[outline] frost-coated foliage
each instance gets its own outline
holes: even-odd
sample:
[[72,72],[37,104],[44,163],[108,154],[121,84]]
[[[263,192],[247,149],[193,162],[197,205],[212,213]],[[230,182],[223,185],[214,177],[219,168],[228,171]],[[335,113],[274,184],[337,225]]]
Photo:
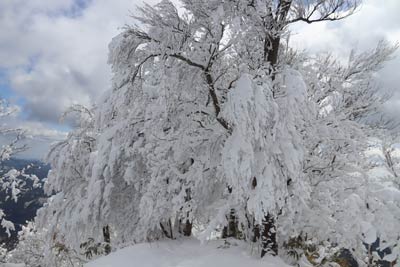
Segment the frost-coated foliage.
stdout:
[[[368,148],[367,138],[372,132],[372,126],[362,123],[386,100],[373,84],[372,75],[395,49],[381,42],[374,51],[358,55],[352,54],[346,66],[328,56],[323,60],[281,51],[279,64],[272,66],[263,60],[262,50],[265,46],[265,34],[272,36],[284,33],[284,26],[265,28],[266,20],[260,20],[269,9],[258,11],[254,5],[265,4],[276,10],[275,1],[252,1],[254,6],[241,1],[199,1],[183,0],[180,11],[170,2],[165,0],[153,7],[146,5],[141,9],[141,16],[135,17],[142,27],[129,27],[111,41],[109,60],[114,74],[113,85],[96,107],[90,110],[76,105],[70,110],[79,114],[81,125],[69,135],[67,140],[55,146],[49,154],[52,169],[46,185],[47,193],[55,193],[39,212],[36,222],[40,228],[46,229],[45,242],[68,244],[74,248],[92,237],[102,242],[102,228],[107,225],[112,229],[112,247],[168,237],[177,239],[182,233],[182,225],[188,222],[199,227],[201,238],[206,239],[227,224],[228,213],[234,211],[244,239],[252,240],[256,225],[261,225],[267,214],[275,219],[279,244],[293,236],[308,234],[318,241],[329,241],[342,247],[354,248],[361,258],[364,251],[364,243],[373,243],[379,235],[391,248],[398,242],[399,214],[394,168],[388,167],[393,174],[384,188],[369,172],[371,165],[364,153]],[[389,199],[380,192],[388,189],[394,196]],[[290,13],[289,19],[295,20],[296,13]]]
[[[20,143],[24,136],[24,132],[22,129],[10,127],[7,124],[7,119],[10,119],[19,109],[11,105],[5,100],[0,97],[0,137],[2,137],[3,144],[1,144],[0,151],[0,190],[6,197],[5,201],[9,198],[16,202],[21,192],[26,189],[26,182],[28,179],[32,181],[32,185],[36,187],[40,186],[40,182],[37,176],[25,174],[25,170],[30,168],[32,166],[27,166],[21,170],[11,169],[7,168],[3,165],[4,161],[9,160],[14,155],[27,149],[26,145]],[[6,219],[7,215],[0,208],[0,224],[5,230],[8,235],[11,235],[10,231],[15,231],[15,225],[10,221]]]
[[23,145],[21,146],[19,142],[23,137],[23,130],[21,129],[10,127],[7,124],[6,120],[11,117],[17,112],[18,112],[18,108],[9,104],[5,99],[0,98],[0,135],[4,137],[11,136],[9,137],[13,139],[8,143],[1,144],[0,151],[0,162],[9,159],[14,154],[22,151],[27,148]]
[[398,227],[400,211],[396,200],[387,201],[384,188],[389,187],[394,195],[400,196],[396,182],[383,185],[382,180],[388,179],[392,181],[399,180],[394,173],[390,174],[390,166],[385,166],[387,173],[377,175],[369,170],[376,168],[369,159],[370,149],[380,145],[378,141],[371,142],[371,135],[384,139],[388,138],[388,133],[379,129],[389,126],[385,120],[369,125],[364,124],[365,119],[376,114],[388,96],[378,90],[373,78],[374,74],[397,47],[381,41],[375,49],[358,55],[352,52],[347,65],[338,64],[330,55],[320,57],[302,70],[308,86],[311,99],[319,106],[319,110],[316,121],[319,125],[309,145],[309,158],[305,163],[305,171],[310,180],[310,184],[312,188],[311,198],[307,209],[303,210],[301,214],[304,224],[300,229],[313,237],[316,236],[348,248],[354,248],[357,256],[361,258],[365,256],[366,244],[373,244],[379,236],[384,242],[380,243],[382,251],[385,247],[395,247],[399,240]]

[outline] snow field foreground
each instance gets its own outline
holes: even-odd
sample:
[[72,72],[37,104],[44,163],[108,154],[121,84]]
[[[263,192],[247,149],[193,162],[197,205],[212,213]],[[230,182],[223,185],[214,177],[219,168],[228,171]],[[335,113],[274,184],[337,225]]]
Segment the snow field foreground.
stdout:
[[255,250],[253,254],[249,245],[234,240],[229,247],[224,245],[224,241],[212,241],[201,244],[199,240],[192,239],[174,241],[165,241],[150,243],[144,243],[121,249],[109,255],[93,261],[85,265],[85,267],[248,267],[289,267],[278,257],[266,256],[262,259],[256,256],[260,254]]

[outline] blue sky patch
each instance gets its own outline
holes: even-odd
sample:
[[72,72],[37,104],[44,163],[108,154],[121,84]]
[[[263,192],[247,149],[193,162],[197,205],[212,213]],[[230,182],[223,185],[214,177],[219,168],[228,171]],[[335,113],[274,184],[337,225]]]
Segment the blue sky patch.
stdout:
[[9,80],[7,76],[7,72],[5,70],[1,69],[0,70],[0,97],[2,98],[9,99],[16,96],[12,89],[10,88],[9,84]]

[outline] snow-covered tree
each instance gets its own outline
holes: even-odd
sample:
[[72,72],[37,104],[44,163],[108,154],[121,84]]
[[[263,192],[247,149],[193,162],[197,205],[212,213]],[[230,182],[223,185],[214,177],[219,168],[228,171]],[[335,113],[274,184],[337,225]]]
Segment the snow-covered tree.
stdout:
[[[363,152],[367,149],[366,137],[372,132],[364,120],[385,101],[370,78],[395,49],[381,42],[375,51],[358,55],[352,54],[346,66],[327,56],[324,61],[306,56],[297,57],[288,50],[279,50],[280,41],[290,23],[340,19],[352,13],[359,3],[341,0],[323,1],[224,1],[210,0],[199,1],[183,0],[181,9],[165,0],[154,6],[144,5],[134,17],[140,25],[129,26],[111,42],[109,60],[114,74],[112,87],[93,110],[77,106],[71,109],[80,114],[81,122],[65,141],[55,146],[48,155],[53,168],[47,180],[46,191],[53,195],[35,219],[38,227],[46,229],[47,242],[67,244],[75,249],[92,237],[97,242],[111,239],[111,246],[191,235],[193,225],[201,226],[200,238],[207,239],[213,231],[235,232],[236,237],[259,242],[263,252],[276,254],[279,246],[293,236],[309,233],[317,240],[334,242],[343,247],[363,250],[361,236],[370,230],[366,223],[379,227],[378,222],[365,217],[367,206],[362,207],[363,201],[372,196]],[[394,239],[387,236],[388,231],[380,237],[393,245]],[[111,229],[111,238],[105,238],[104,229]],[[349,210],[358,212],[359,222]]]
[[[6,168],[4,161],[8,160],[14,155],[27,149],[26,143],[21,142],[24,138],[24,132],[22,129],[8,126],[9,120],[18,112],[18,108],[9,104],[5,99],[0,98],[0,135],[2,142],[0,149],[0,190],[6,193],[7,197],[11,198],[12,200],[17,201],[22,190],[25,190],[26,179],[31,179],[35,186],[39,186],[39,179],[34,175],[29,175],[25,174],[25,168],[21,170]],[[7,214],[5,214],[3,210],[0,209],[0,222],[1,227],[5,228],[7,234],[10,235],[10,231],[14,231],[15,227],[13,223],[6,219]],[[29,166],[25,167],[29,169]]]
[[11,141],[7,143],[3,143],[0,149],[0,161],[8,160],[14,154],[26,150],[26,145],[21,145],[20,142],[24,135],[23,130],[18,128],[8,127],[6,120],[13,116],[18,112],[18,108],[9,104],[5,99],[0,98],[0,135],[4,137],[7,135],[11,138]]
[[[65,198],[71,202],[69,209],[54,208],[57,220],[64,221],[63,216],[68,216],[69,222],[62,225],[51,223],[52,227],[67,227],[61,232],[77,233],[71,240],[77,240],[82,235],[95,236],[104,225],[110,225],[117,235],[117,243],[132,239],[139,241],[166,236],[172,238],[182,233],[188,235],[192,222],[208,226],[209,231],[226,223],[225,215],[234,208],[242,224],[251,221],[250,227],[260,226],[269,212],[274,217],[289,201],[289,191],[304,190],[300,177],[302,156],[300,135],[296,131],[296,127],[302,127],[307,116],[308,106],[305,85],[298,73],[289,69],[279,75],[285,96],[275,101],[273,94],[271,77],[261,69],[250,70],[248,60],[241,53],[247,42],[242,34],[250,29],[240,20],[243,14],[236,11],[237,3],[223,3],[219,1],[183,2],[186,13],[181,15],[172,3],[163,1],[154,7],[146,6],[141,9],[143,15],[137,18],[148,30],[131,27],[117,37],[110,46],[110,60],[115,74],[113,90],[109,92],[95,114],[93,128],[90,132],[93,142],[88,150],[80,129],[78,135],[72,134],[70,144],[65,143],[56,148],[55,167],[49,179],[49,190],[60,191],[48,206],[65,205]],[[75,188],[71,175],[76,181],[82,189]],[[47,214],[39,217],[49,219]],[[293,188],[288,189],[288,180]]]
[[62,242],[62,240],[54,235],[52,240],[48,240],[48,233],[46,229],[40,229],[32,222],[28,222],[22,229],[19,233],[19,242],[17,247],[13,250],[7,253],[5,258],[5,262],[23,264],[23,266],[36,267],[46,266],[63,267],[72,267],[81,266],[88,261],[81,252]]
[[[308,208],[302,211],[296,221],[304,224],[298,228],[302,233],[320,240],[328,240],[342,247],[352,249],[360,260],[365,255],[365,244],[374,243],[377,239],[384,240],[387,247],[396,247],[398,242],[398,235],[394,229],[398,226],[398,205],[392,200],[385,199],[383,192],[384,188],[391,188],[392,196],[399,190],[395,183],[379,184],[383,182],[370,173],[371,165],[368,155],[371,144],[371,137],[388,138],[389,132],[380,130],[384,125],[378,123],[368,124],[368,118],[377,114],[388,97],[374,81],[374,74],[391,55],[397,46],[392,46],[380,41],[376,49],[356,55],[352,51],[347,64],[340,63],[330,55],[303,63],[301,70],[308,86],[311,98],[318,108],[317,116],[313,127],[307,128],[312,137],[308,142],[307,147],[308,154],[304,163],[304,170],[311,186],[311,196]],[[387,164],[386,171],[394,172],[391,156],[386,153]],[[385,223],[379,219],[384,217],[389,220]]]

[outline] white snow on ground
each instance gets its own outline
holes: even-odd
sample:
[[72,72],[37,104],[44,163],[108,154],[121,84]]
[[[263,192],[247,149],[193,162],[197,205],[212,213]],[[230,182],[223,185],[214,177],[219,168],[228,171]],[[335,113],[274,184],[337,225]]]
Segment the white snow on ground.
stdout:
[[250,246],[236,241],[231,242],[237,245],[232,245],[228,248],[223,248],[224,241],[210,241],[201,245],[199,241],[192,239],[176,241],[167,241],[139,244],[119,250],[105,257],[100,258],[85,265],[85,267],[243,267],[247,266],[256,267],[290,267],[278,257],[267,256],[262,259],[259,258],[259,254],[256,250],[252,255]]

